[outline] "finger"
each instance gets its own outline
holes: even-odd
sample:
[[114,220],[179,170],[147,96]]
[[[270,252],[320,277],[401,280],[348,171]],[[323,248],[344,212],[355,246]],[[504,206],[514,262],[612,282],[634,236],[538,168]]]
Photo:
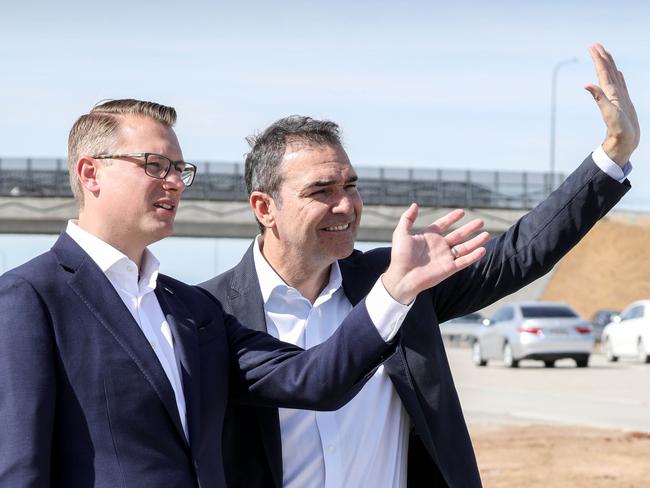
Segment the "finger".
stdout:
[[612,104],[603,91],[598,85],[589,84],[584,87],[592,96],[596,102],[602,112],[610,107]]
[[618,71],[618,74],[622,88],[621,94],[621,98],[625,104],[625,112],[632,117],[633,122],[638,132],[639,130],[639,126],[638,117],[635,109],[630,97],[624,75],[621,71]]
[[466,255],[461,256],[454,260],[454,265],[457,271],[461,270],[467,267],[481,259],[486,254],[486,250],[484,247],[480,247],[474,250],[470,253]]
[[623,74],[621,71],[617,71],[617,75],[619,83],[625,91],[625,94],[629,96],[629,94],[626,82]]
[[395,229],[394,234],[410,234],[418,214],[418,207],[416,203],[412,203],[407,210],[403,212],[401,216]]
[[484,221],[481,219],[474,219],[448,234],[445,239],[450,246],[453,246],[462,242],[466,240],[468,237],[482,229],[484,225]]
[[599,85],[603,87],[613,84],[617,78],[615,65],[610,55],[604,51],[601,45],[596,44],[589,49],[595,68]]
[[620,94],[620,98],[625,105],[625,111],[629,114],[634,118],[635,125],[638,126],[638,121],[635,109],[630,97],[624,75],[620,70],[618,73],[619,83],[621,87]]
[[598,52],[601,57],[606,60],[608,64],[612,67],[614,71],[618,71],[616,65],[615,61],[613,57],[610,52],[605,49],[603,45],[599,43],[595,43],[594,46]]
[[454,224],[459,221],[463,218],[465,214],[462,209],[455,209],[444,216],[438,219],[434,222],[424,229],[424,232],[434,232],[439,234],[443,233],[448,229]]
[[461,242],[452,246],[456,251],[459,256],[464,256],[470,253],[476,249],[486,244],[490,237],[488,232],[481,232],[481,233],[469,240],[465,242]]

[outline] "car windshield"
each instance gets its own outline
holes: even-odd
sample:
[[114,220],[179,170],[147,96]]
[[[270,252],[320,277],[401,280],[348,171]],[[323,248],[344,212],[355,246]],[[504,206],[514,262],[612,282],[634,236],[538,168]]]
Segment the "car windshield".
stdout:
[[578,316],[570,309],[565,307],[557,306],[522,306],[521,310],[523,318],[574,318]]
[[471,313],[454,319],[453,319],[449,322],[481,322],[483,319],[482,315],[478,313]]

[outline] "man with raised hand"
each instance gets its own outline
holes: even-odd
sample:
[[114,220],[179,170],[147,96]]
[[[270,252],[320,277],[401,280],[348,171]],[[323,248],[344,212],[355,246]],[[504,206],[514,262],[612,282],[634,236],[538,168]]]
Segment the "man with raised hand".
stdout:
[[[485,258],[418,295],[402,326],[396,353],[380,367],[353,400],[335,412],[310,412],[301,410],[233,407],[225,414],[224,457],[230,487],[340,488],[396,488],[424,486],[477,487],[482,483],[439,331],[438,323],[481,309],[547,273],[628,190],[629,158],[639,141],[639,124],[623,78],[610,55],[598,44],[590,49],[600,84],[586,86],[596,100],[608,131],[604,142],[546,200],[510,228],[505,234],[489,241]],[[236,267],[201,285],[221,301],[226,309],[247,325],[307,348],[316,346],[337,330],[335,325],[363,297],[395,256],[395,248],[377,249],[364,253],[352,249],[362,210],[356,174],[340,142],[337,124],[294,115],[276,122],[251,141],[245,172],[250,204],[262,231]],[[451,238],[453,258],[465,256],[471,250]]]
[[[368,298],[349,312],[337,332],[319,346],[308,351],[244,327],[205,292],[158,273],[158,261],[146,247],[171,234],[182,191],[194,181],[196,167],[185,161],[172,126],[177,116],[173,108],[136,100],[113,100],[97,106],[76,121],[69,136],[70,182],[79,204],[79,218],[70,222],[50,251],[0,276],[0,487],[122,487],[209,488],[226,486],[222,456],[222,430],[225,405],[240,402],[261,406],[324,409],[340,408],[360,387],[389,352],[395,335],[415,295],[484,255],[485,233],[472,238],[482,222],[471,223],[445,237],[438,233],[458,220],[455,214],[415,235],[410,232],[418,210],[414,204],[403,214],[395,231],[393,262],[367,291]],[[450,248],[462,242],[469,254],[453,257]],[[179,259],[187,260],[186,253],[179,249]]]

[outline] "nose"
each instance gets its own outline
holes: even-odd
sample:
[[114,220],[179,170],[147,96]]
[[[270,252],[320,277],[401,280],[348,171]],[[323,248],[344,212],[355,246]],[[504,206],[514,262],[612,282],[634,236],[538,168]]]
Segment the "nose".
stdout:
[[185,188],[185,185],[180,176],[180,173],[172,167],[169,172],[167,176],[163,180],[163,187],[167,190],[171,190],[176,191],[183,192]]
[[338,214],[350,214],[354,213],[355,209],[355,201],[356,196],[348,193],[347,191],[343,190],[339,195],[336,202],[332,208],[332,212]]

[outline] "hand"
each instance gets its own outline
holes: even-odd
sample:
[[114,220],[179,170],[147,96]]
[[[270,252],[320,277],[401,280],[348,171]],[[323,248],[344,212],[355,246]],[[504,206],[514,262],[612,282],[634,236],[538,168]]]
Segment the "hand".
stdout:
[[628,162],[632,153],[639,143],[640,129],[636,112],[630,98],[622,72],[618,71],[612,56],[605,50],[603,46],[597,43],[590,48],[590,53],[595,65],[599,85],[589,84],[584,87],[592,94],[597,103],[607,128],[607,134],[602,146],[607,155],[622,168]]
[[439,283],[448,277],[472,264],[485,255],[484,244],[489,240],[489,234],[485,231],[472,238],[467,239],[483,227],[483,221],[478,218],[443,236],[443,233],[464,216],[464,211],[459,209],[453,211],[428,226],[419,234],[410,234],[418,213],[418,204],[412,204],[402,215],[393,235],[392,243],[391,264],[382,277],[383,284],[390,295],[400,303],[407,304],[414,300],[418,293]]

